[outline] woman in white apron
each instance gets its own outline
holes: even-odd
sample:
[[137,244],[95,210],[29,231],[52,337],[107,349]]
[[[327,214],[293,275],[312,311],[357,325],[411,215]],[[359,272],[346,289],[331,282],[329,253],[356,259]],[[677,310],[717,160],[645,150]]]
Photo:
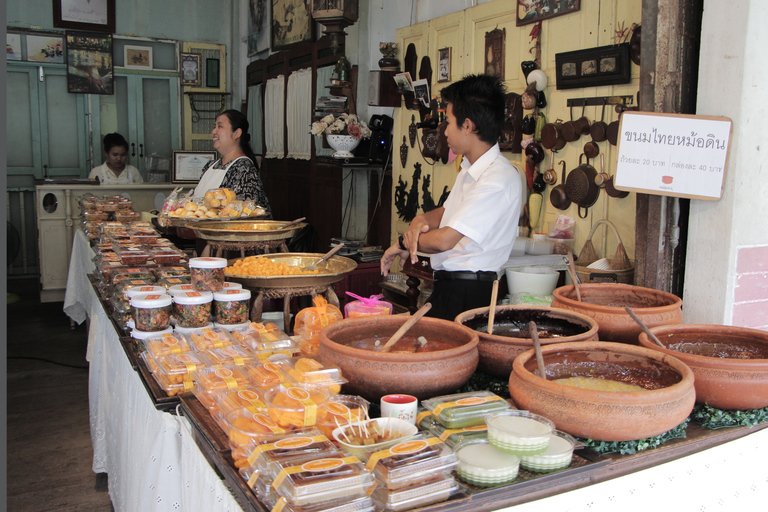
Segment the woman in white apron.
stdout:
[[93,179],[98,178],[101,184],[138,184],[143,183],[143,179],[138,169],[131,165],[127,164],[128,152],[128,143],[124,137],[118,133],[109,133],[104,136],[103,143],[106,159],[103,164],[92,169],[89,174],[89,179]]
[[222,158],[209,163],[204,167],[202,176],[193,195],[203,197],[210,189],[225,188],[232,190],[236,195],[238,199],[255,201],[257,205],[262,207],[269,213],[270,208],[250,144],[249,124],[245,116],[237,110],[227,110],[218,116],[212,134],[214,146]]

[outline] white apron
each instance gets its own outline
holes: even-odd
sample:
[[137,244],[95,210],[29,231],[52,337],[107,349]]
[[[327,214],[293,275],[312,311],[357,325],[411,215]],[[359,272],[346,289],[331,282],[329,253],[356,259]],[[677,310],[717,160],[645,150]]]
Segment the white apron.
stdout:
[[242,158],[248,158],[245,156],[241,156],[231,161],[222,169],[214,169],[216,163],[220,161],[220,159],[209,167],[209,169],[204,173],[195,189],[194,196],[203,196],[210,190],[219,188],[227,171],[233,163]]

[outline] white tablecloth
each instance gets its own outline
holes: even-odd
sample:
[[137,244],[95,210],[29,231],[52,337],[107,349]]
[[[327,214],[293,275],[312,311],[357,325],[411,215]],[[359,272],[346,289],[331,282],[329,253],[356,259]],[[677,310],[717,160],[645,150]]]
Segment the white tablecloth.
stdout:
[[87,238],[82,230],[77,229],[74,236],[71,256],[68,273],[64,304],[64,312],[74,321],[79,324],[83,322],[91,310],[90,290],[92,290],[87,276],[95,270],[94,255]]

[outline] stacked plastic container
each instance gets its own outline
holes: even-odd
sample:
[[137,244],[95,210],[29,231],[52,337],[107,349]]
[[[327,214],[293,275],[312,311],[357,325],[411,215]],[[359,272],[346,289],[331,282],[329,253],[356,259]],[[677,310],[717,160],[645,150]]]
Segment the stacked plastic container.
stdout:
[[300,347],[302,355],[316,355],[319,350],[319,333],[326,326],[343,319],[341,311],[336,307],[328,303],[323,297],[319,295],[313,299],[314,307],[305,308],[297,314],[294,327],[294,332],[300,339]]

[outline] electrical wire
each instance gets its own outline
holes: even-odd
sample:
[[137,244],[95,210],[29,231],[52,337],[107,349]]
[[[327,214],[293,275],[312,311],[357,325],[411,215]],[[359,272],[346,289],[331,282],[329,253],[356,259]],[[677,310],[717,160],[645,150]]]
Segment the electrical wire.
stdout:
[[6,359],[20,359],[33,360],[45,362],[56,365],[70,368],[81,369],[85,369],[85,370],[89,369],[89,366],[73,365],[59,362],[48,359],[38,357],[26,356],[10,356]]

